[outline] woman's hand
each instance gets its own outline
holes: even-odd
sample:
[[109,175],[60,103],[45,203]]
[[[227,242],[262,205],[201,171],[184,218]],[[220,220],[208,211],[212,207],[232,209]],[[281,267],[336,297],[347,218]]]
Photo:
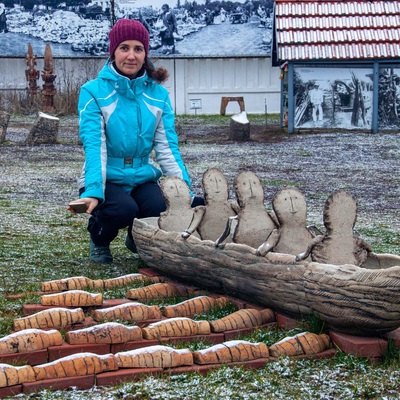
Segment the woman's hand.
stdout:
[[[87,214],[91,214],[94,208],[99,204],[99,200],[97,198],[93,198],[87,197],[89,198],[81,198],[74,201],[79,202],[84,202],[86,205],[86,212]],[[76,212],[72,206],[70,204],[67,208],[67,210],[71,212],[72,214],[76,214]]]

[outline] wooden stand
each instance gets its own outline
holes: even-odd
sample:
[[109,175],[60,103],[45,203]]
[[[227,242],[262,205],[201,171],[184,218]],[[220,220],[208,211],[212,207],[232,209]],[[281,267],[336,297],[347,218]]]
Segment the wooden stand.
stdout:
[[226,111],[226,108],[229,102],[234,101],[238,102],[240,107],[240,111],[242,112],[245,111],[244,98],[242,97],[222,97],[221,102],[220,113],[221,115],[225,115]]

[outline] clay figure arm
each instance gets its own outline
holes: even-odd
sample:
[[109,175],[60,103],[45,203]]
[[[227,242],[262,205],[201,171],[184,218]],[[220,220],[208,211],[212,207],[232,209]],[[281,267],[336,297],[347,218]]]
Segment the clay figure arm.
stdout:
[[191,221],[187,229],[186,228],[184,232],[182,232],[182,237],[186,239],[187,238],[193,233],[196,231],[199,226],[202,219],[206,211],[206,207],[204,206],[198,206],[193,209],[193,216]]
[[264,256],[272,250],[276,245],[279,241],[280,237],[280,232],[278,229],[274,229],[270,234],[265,242],[257,248],[256,254],[259,256]]
[[373,252],[372,246],[365,240],[359,237],[355,236],[354,239],[354,247],[355,257],[358,263],[357,265],[360,266],[364,266],[365,263],[370,259]]
[[319,235],[313,239],[307,247],[307,248],[304,252],[297,255],[295,259],[296,261],[300,261],[306,259],[310,254],[313,249],[317,244],[322,242],[325,237],[325,235]]
[[368,252],[368,253],[372,253],[373,251],[372,246],[366,240],[359,237],[354,237],[355,245],[359,248]]
[[235,213],[238,214],[240,210],[240,207],[237,201],[232,199],[229,199],[228,202]]
[[280,225],[280,224],[275,212],[273,211],[268,211],[268,214],[276,226],[279,227]]
[[223,243],[226,238],[230,235],[232,227],[233,221],[238,219],[238,215],[231,217],[228,218],[226,226],[224,231],[220,237],[216,240],[215,245],[217,247],[223,248],[224,247]]
[[311,226],[307,226],[307,229],[312,235],[314,237],[321,235],[323,235],[323,234],[316,226],[312,225]]

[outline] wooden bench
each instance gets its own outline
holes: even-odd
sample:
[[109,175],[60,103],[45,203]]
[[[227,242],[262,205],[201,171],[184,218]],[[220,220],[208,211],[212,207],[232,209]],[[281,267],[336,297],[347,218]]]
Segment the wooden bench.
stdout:
[[226,113],[226,108],[229,102],[234,101],[238,102],[240,109],[241,112],[245,111],[244,98],[242,97],[222,97],[221,100],[220,115],[225,115]]

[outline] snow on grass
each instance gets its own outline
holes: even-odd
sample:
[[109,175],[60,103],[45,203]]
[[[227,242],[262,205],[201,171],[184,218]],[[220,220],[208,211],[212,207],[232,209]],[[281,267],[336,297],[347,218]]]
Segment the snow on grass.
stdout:
[[[40,290],[41,282],[73,276],[86,276],[91,279],[106,279],[137,272],[138,264],[124,244],[126,232],[122,232],[112,244],[115,263],[106,267],[88,263],[87,215],[72,216],[65,209],[68,202],[77,197],[76,178],[80,173],[83,161],[82,149],[76,142],[76,128],[62,132],[60,145],[28,147],[22,144],[27,132],[14,128],[6,144],[1,146],[0,157],[0,335],[9,334],[12,320],[22,315],[22,303],[38,301],[33,294],[18,300],[8,300],[3,295]],[[341,134],[284,135],[276,141],[236,143],[203,143],[193,134],[181,148],[196,192],[200,195],[202,174],[210,167],[218,167],[226,174],[232,188],[234,176],[242,170],[250,169],[259,174],[265,187],[265,203],[270,210],[272,194],[284,184],[294,185],[306,194],[309,223],[323,228],[322,211],[325,199],[334,189],[343,188],[351,191],[360,204],[356,230],[373,245],[375,251],[400,254],[399,178],[394,168],[400,156],[400,142],[397,135]],[[242,368],[223,368],[205,375],[193,374],[150,376],[111,388],[95,387],[86,391],[73,390],[52,392],[45,391],[35,395],[20,395],[15,398],[66,399],[185,399],[190,400],[211,399],[388,399],[399,398],[399,356],[393,355],[391,363],[371,364],[361,359],[340,354],[331,360],[296,360],[283,358],[259,370],[246,370]],[[253,342],[264,341],[268,346],[288,335],[293,335],[300,332],[260,331],[247,338]],[[213,119],[204,119],[203,125],[215,126]],[[207,347],[205,343],[190,345],[194,349]]]

